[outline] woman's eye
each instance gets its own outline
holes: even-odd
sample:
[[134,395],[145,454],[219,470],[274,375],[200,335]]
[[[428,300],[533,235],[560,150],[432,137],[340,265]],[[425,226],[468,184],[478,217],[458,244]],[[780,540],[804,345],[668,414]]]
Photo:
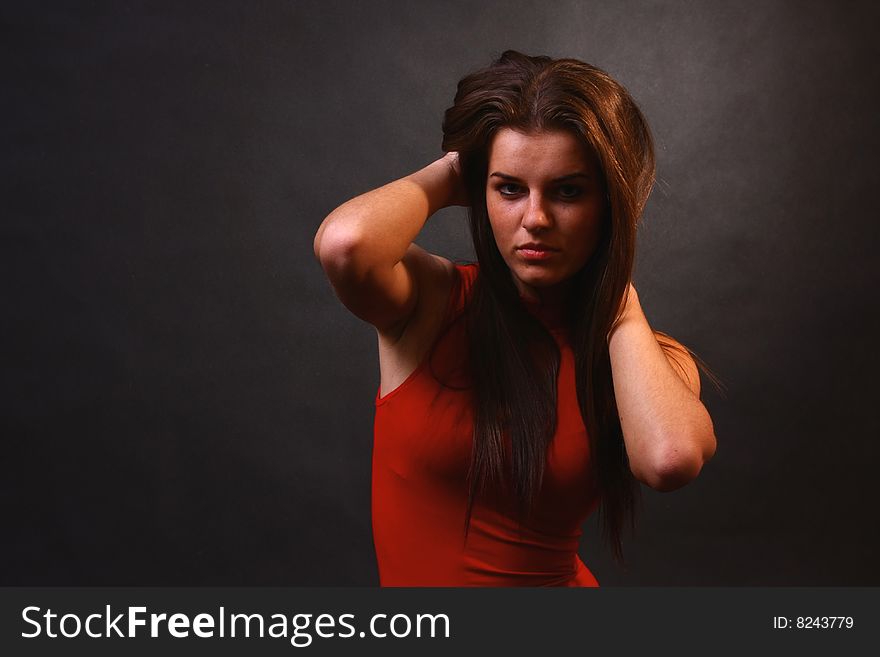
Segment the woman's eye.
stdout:
[[512,183],[504,183],[498,187],[499,193],[503,196],[513,196],[521,192],[521,190],[519,185]]
[[558,188],[559,196],[565,199],[573,199],[577,197],[582,193],[582,189],[575,185],[563,185]]

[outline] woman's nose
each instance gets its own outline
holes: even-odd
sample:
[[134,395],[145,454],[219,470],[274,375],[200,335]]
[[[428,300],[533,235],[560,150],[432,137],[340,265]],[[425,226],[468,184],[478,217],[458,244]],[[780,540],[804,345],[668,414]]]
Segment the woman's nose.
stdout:
[[552,224],[551,214],[541,194],[530,194],[522,221],[523,226],[529,231],[538,230],[550,227]]

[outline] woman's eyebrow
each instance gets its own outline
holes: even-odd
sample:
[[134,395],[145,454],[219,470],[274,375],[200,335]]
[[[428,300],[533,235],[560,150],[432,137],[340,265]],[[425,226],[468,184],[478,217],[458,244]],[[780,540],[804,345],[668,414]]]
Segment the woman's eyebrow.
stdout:
[[[558,177],[550,181],[554,183],[563,182],[574,179],[592,179],[592,176],[584,172],[575,172],[573,173]],[[515,176],[498,171],[490,173],[489,177],[495,177],[512,181],[521,182],[521,179]]]

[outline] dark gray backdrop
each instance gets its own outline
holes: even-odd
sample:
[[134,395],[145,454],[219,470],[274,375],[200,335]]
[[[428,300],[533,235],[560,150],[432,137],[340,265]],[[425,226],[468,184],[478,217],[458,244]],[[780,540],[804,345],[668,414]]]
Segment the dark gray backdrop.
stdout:
[[[719,442],[718,453],[696,482],[672,495],[647,491],[638,535],[627,543],[628,568],[616,567],[598,538],[594,519],[586,524],[581,555],[604,585],[879,585],[876,467],[880,453],[876,411],[878,178],[876,4],[868,2],[274,2],[30,3],[2,10],[2,270],[4,284],[0,584],[376,584],[369,497],[372,419],[378,372],[374,332],[339,305],[312,255],[313,233],[329,210],[350,197],[414,170],[440,155],[440,121],[460,77],[508,48],[583,59],[604,68],[629,88],[649,120],[657,145],[658,181],[641,230],[636,282],[651,325],[673,334],[706,359],[729,388],[725,399],[703,384]],[[463,210],[434,217],[418,242],[453,259],[471,257]]]

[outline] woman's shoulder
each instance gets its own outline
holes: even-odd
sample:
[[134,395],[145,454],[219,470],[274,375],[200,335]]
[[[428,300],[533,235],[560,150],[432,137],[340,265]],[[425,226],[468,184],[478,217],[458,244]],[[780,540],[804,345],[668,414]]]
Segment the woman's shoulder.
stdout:
[[479,264],[472,262],[457,262],[452,263],[454,268],[464,281],[471,285],[476,278],[479,272]]
[[465,262],[463,263],[452,263],[453,272],[446,310],[446,314],[454,316],[460,314],[464,309],[472,293],[475,282],[479,273],[479,264]]
[[382,390],[393,390],[411,375],[424,360],[438,340],[463,312],[477,273],[477,267],[473,264],[453,262],[445,258],[424,252],[420,266],[414,269],[419,292],[417,306],[408,323],[400,333],[392,336],[379,332],[379,354]]
[[466,305],[478,272],[478,264],[454,262],[449,259],[421,250],[418,266],[411,267],[418,291],[416,307],[409,320],[402,330],[392,335],[379,332],[380,344],[386,348],[409,353],[421,353],[430,345],[445,325],[459,315]]
[[420,296],[421,307],[406,336],[417,352],[424,352],[448,326],[460,318],[468,304],[479,272],[478,263],[462,262],[455,262],[439,256],[434,256],[436,267],[434,274],[422,281],[424,287]]
[[421,289],[420,298],[424,305],[422,309],[425,314],[445,314],[463,304],[471,294],[476,279],[479,271],[478,263],[452,261],[441,256],[434,255],[433,274],[423,275],[420,285]]
[[473,288],[479,272],[479,267],[477,263],[451,261],[436,255],[438,267],[431,281],[427,282],[422,298],[424,305],[420,314],[427,319],[427,334],[431,335],[444,324],[458,317],[464,310],[472,294]]

